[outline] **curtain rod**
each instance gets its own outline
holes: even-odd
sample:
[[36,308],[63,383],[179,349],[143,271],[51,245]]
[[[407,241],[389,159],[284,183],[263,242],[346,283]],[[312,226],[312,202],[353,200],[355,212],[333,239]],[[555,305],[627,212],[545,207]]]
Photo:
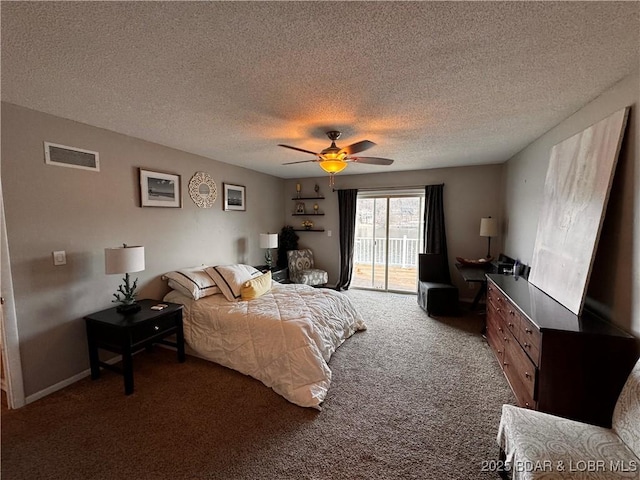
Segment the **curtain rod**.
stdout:
[[[404,186],[382,187],[375,187],[359,188],[355,188],[359,191],[370,191],[391,190],[414,189],[420,188],[424,188],[427,186],[437,186],[441,185],[444,186],[444,183],[440,183],[438,184],[426,184],[420,185]],[[349,188],[333,188],[332,191],[347,190]]]

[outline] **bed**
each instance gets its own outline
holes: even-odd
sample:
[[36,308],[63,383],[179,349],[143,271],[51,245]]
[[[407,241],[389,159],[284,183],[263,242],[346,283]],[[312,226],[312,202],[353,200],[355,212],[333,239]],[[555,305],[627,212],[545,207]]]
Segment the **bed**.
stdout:
[[[289,401],[299,406],[319,409],[328,392],[331,380],[331,371],[328,365],[329,360],[337,348],[357,331],[367,329],[364,321],[347,296],[331,289],[319,288],[296,284],[282,284],[272,281],[270,272],[264,274],[247,265],[229,265],[231,266],[199,267],[172,272],[164,276],[172,290],[164,297],[166,301],[184,304],[184,333],[187,344],[199,356],[256,378]],[[254,288],[245,296],[246,290],[251,283]]]

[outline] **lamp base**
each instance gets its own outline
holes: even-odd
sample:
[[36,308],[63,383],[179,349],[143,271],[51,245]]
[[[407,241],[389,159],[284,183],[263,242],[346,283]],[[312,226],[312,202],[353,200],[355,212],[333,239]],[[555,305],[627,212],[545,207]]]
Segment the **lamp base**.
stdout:
[[141,310],[141,306],[136,303],[132,303],[134,304],[122,304],[116,307],[116,311],[119,313],[128,314],[136,313]]

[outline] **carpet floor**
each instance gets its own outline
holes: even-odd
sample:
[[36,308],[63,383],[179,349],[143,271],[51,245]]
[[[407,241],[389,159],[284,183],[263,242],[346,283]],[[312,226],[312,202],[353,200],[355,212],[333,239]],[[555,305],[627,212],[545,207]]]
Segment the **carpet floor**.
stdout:
[[97,382],[87,378],[20,409],[2,412],[1,472],[4,479],[384,479],[496,479],[496,473],[482,472],[482,462],[497,459],[498,448],[495,442],[502,404],[516,402],[492,353],[480,333],[482,318],[472,313],[453,318],[430,318],[418,307],[415,296],[356,290],[347,292],[364,316],[369,330],[357,333],[337,350],[331,360],[332,384],[321,412],[294,406],[256,380],[226,368],[188,355],[186,363],[178,364],[172,351],[160,348],[134,356],[135,394],[124,396],[121,376],[106,370]]

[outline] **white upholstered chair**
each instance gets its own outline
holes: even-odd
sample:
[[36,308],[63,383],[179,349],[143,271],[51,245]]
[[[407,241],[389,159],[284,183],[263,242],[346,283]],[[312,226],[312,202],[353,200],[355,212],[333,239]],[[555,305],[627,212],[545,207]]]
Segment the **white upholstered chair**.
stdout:
[[309,249],[302,249],[300,250],[292,250],[287,252],[288,260],[289,278],[292,283],[304,284],[312,286],[320,286],[325,285],[328,281],[328,274],[326,271],[314,268],[313,252]]
[[544,413],[504,404],[497,440],[504,460],[513,480],[554,479],[603,479],[640,478],[640,359],[629,376],[618,399],[613,413],[611,429],[570,420]]

